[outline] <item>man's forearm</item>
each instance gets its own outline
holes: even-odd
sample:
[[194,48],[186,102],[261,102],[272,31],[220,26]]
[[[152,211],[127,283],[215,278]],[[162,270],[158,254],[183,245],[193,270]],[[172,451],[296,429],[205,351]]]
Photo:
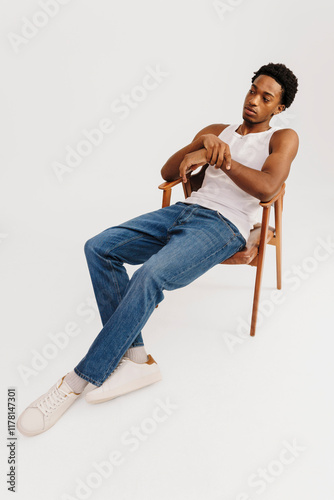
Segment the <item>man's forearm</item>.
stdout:
[[272,176],[266,172],[256,170],[241,164],[232,159],[230,171],[225,169],[225,163],[221,168],[230,179],[240,188],[249,194],[255,197],[261,201],[266,201],[272,198],[272,197],[278,190],[280,186],[278,188],[272,181]]
[[203,148],[203,142],[202,137],[200,137],[194,141],[177,152],[169,158],[161,170],[161,174],[162,178],[166,181],[172,181],[178,179],[180,176],[179,169],[180,165],[186,154],[197,151]]

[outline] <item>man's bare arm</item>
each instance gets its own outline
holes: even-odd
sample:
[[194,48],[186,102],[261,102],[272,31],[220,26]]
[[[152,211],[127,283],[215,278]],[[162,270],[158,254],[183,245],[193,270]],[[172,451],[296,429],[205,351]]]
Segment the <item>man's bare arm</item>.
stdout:
[[261,171],[250,168],[237,162],[232,159],[231,168],[227,170],[225,159],[221,168],[226,174],[239,187],[248,193],[262,201],[270,200],[278,191],[288,176],[290,170],[291,164],[297,153],[299,142],[297,133],[291,129],[284,129],[275,132],[272,136],[270,143],[270,153],[262,167]]
[[177,179],[180,177],[179,168],[181,163],[184,159],[185,155],[192,153],[201,149],[204,147],[203,142],[203,136],[209,134],[213,134],[219,136],[224,129],[228,125],[218,124],[214,124],[206,127],[197,133],[192,142],[177,152],[169,158],[161,170],[161,174],[162,178],[166,181],[172,181]]

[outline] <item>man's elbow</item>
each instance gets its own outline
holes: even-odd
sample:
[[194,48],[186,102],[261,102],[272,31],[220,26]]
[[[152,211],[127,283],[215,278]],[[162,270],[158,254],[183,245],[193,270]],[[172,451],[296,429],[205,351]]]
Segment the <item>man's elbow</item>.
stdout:
[[173,180],[171,176],[169,176],[161,170],[161,176],[163,180],[167,182],[171,182],[171,181],[175,180],[174,178]]
[[175,173],[173,176],[170,171],[169,173],[165,166],[161,168],[161,176],[165,182],[171,182],[179,178],[179,175],[176,176]]
[[278,186],[273,186],[269,185],[267,186],[263,186],[263,190],[262,188],[257,194],[256,198],[257,198],[262,202],[267,202],[271,200],[279,191],[282,185]]
[[161,177],[164,179],[162,180],[169,181],[169,177],[166,171],[165,167],[164,165],[161,169],[160,174],[161,172]]

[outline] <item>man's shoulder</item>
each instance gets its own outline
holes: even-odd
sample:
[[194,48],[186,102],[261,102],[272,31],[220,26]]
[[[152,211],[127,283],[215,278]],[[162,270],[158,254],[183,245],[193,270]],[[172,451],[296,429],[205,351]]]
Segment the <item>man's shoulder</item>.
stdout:
[[294,148],[298,148],[299,143],[299,139],[298,135],[296,131],[290,128],[280,128],[275,130],[272,135],[270,141],[270,149],[271,151],[288,147]]
[[298,135],[296,131],[294,129],[288,128],[278,128],[278,129],[274,131],[272,135],[272,139],[277,140],[294,140],[298,139]]

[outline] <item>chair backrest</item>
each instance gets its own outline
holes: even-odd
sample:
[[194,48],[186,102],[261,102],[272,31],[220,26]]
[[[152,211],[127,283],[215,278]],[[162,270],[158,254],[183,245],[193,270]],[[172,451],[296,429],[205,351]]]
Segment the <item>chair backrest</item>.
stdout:
[[191,174],[187,175],[188,181],[187,183],[182,183],[185,197],[186,198],[191,195],[192,191],[197,191],[201,186],[203,182],[206,169],[209,167],[209,163],[206,163],[197,174]]

